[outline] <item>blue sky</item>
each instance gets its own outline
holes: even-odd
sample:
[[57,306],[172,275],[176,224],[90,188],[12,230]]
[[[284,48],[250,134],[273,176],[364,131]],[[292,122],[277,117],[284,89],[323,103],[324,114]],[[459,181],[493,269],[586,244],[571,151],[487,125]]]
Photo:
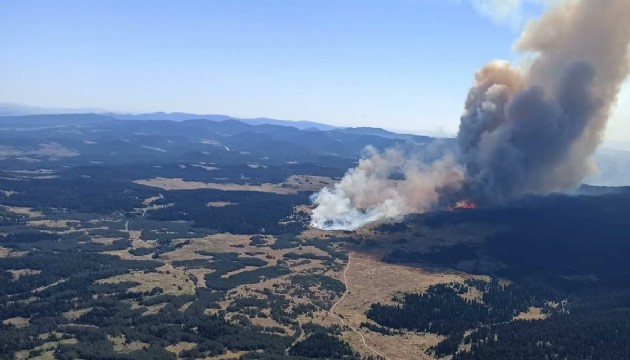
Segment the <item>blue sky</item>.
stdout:
[[240,117],[265,117],[312,120],[343,126],[376,126],[409,131],[456,131],[464,100],[475,70],[488,61],[496,58],[517,59],[511,49],[523,19],[540,13],[542,6],[534,1],[527,2],[519,16],[512,14],[503,22],[493,18],[493,8],[474,6],[472,2],[501,3],[490,0],[218,0],[196,1],[16,1],[0,0],[0,101],[47,107],[89,107],[129,112],[174,111],[227,114]]

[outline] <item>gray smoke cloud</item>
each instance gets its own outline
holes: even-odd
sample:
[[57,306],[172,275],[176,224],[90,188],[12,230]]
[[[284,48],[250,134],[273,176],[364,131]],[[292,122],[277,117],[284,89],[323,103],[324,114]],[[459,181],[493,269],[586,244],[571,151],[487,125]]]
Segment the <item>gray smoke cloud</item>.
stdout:
[[475,84],[468,96],[458,135],[461,158],[467,173],[465,188],[476,200],[493,203],[500,202],[530,194],[544,194],[576,187],[594,167],[590,157],[601,142],[606,123],[623,81],[628,73],[628,46],[630,42],[630,0],[585,0],[575,1],[549,11],[540,19],[529,23],[516,45],[516,49],[536,54],[531,65],[525,72],[518,71],[505,62],[492,62],[477,72]]
[[[458,150],[430,163],[408,156],[397,150],[388,150],[383,153],[372,151],[332,189],[324,189],[313,197],[315,206],[311,226],[323,229],[354,229],[374,220],[398,218],[412,212],[425,212],[444,200],[472,200],[485,204],[499,203],[531,194],[545,194],[575,188],[594,168],[590,158],[601,141],[606,122],[614,105],[621,86],[629,71],[630,17],[630,0],[579,0],[550,9],[540,19],[529,22],[514,48],[531,55],[530,65],[522,71],[505,61],[492,61],[476,73],[475,82],[467,97],[457,139]],[[403,180],[391,181],[391,174],[403,172]]]

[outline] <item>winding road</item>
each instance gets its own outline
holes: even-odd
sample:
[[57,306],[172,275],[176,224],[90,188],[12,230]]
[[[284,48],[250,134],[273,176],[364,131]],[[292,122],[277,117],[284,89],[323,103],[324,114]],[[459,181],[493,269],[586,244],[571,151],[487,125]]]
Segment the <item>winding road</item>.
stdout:
[[352,253],[348,253],[348,261],[344,269],[343,274],[343,282],[346,289],[342,296],[334,303],[330,310],[323,310],[327,313],[338,319],[345,326],[349,328],[360,337],[362,342],[365,347],[375,354],[387,360],[391,360],[375,349],[368,345],[364,336],[359,330],[351,325],[347,324],[343,318],[335,313],[334,312],[335,308],[344,300],[346,296],[349,292],[349,288],[347,278],[347,271],[350,266],[351,261]]

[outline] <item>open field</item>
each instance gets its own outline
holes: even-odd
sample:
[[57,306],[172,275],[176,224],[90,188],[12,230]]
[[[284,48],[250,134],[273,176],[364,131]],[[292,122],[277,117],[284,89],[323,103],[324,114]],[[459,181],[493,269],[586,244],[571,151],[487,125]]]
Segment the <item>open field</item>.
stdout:
[[224,207],[234,205],[238,205],[232,202],[218,201],[207,202],[206,206],[211,207]]
[[[15,353],[15,359],[18,360],[28,359],[49,360],[47,359],[54,360],[54,350],[61,345],[69,345],[78,343],[78,340],[74,339],[63,339],[63,340],[47,342],[41,345],[37,346],[31,350],[26,350]],[[32,351],[36,353],[40,353],[40,355],[34,356],[29,355]]]
[[2,324],[7,325],[12,325],[19,328],[25,327],[29,325],[29,320],[28,318],[20,317],[12,317],[14,318],[10,318],[2,320]]
[[[345,273],[347,281],[348,290],[346,295],[335,307],[333,312],[343,317],[344,321],[359,331],[364,337],[367,344],[390,359],[430,358],[424,353],[427,349],[440,341],[441,337],[431,334],[422,334],[406,333],[401,336],[388,336],[368,331],[358,327],[363,322],[372,322],[365,317],[365,313],[373,303],[392,303],[392,298],[400,293],[421,292],[433,285],[443,283],[462,282],[470,276],[459,273],[439,273],[408,266],[384,263],[372,256],[358,253],[351,253],[348,267]],[[362,346],[362,341],[357,343],[357,335],[345,331],[344,336],[358,351]],[[365,355],[369,355],[370,351],[361,351]]]
[[210,189],[228,191],[249,191],[282,194],[294,194],[300,191],[317,191],[325,186],[330,186],[334,181],[330,178],[318,176],[298,175],[294,175],[287,178],[285,182],[279,184],[265,183],[257,185],[226,183],[219,183],[192,181],[187,181],[180,178],[165,178],[159,177],[151,179],[136,180],[135,183],[142,185],[159,188],[165,190],[183,190]]
[[295,194],[297,190],[288,187],[284,187],[280,184],[270,184],[270,183],[258,185],[246,185],[227,183],[208,183],[193,181],[186,181],[180,178],[159,178],[140,180],[136,180],[135,183],[142,185],[159,188],[165,190],[185,190],[208,189],[227,191],[246,191],[263,192],[281,194]]
[[43,214],[39,211],[35,211],[31,208],[27,207],[23,207],[11,206],[0,205],[0,209],[1,208],[12,213],[19,215],[23,215],[27,217],[32,219],[41,217]]
[[165,347],[166,350],[179,356],[180,353],[184,351],[192,349],[198,345],[196,343],[186,342],[179,342],[179,343],[171,345]]
[[132,352],[138,350],[142,349],[149,346],[149,344],[137,341],[127,341],[124,335],[115,337],[113,336],[108,336],[108,340],[113,344],[114,352],[123,354]]
[[27,269],[6,270],[10,272],[13,277],[14,280],[18,280],[21,278],[19,277],[28,276],[37,275],[41,273],[41,270],[36,270],[25,268]]
[[530,307],[527,312],[523,312],[514,317],[514,320],[541,320],[545,319],[550,315],[548,314],[542,313],[542,309],[538,307]]
[[79,221],[69,220],[31,220],[26,223],[30,226],[36,227],[40,227],[53,228],[62,230],[69,229],[73,225],[79,224]]
[[66,319],[73,321],[77,319],[81,316],[89,312],[94,308],[91,307],[87,307],[89,308],[85,308],[73,310],[68,311],[63,313],[62,316]]
[[114,284],[129,281],[139,283],[128,291],[144,292],[148,292],[157,287],[163,290],[164,294],[180,295],[189,294],[194,294],[195,285],[192,282],[184,270],[174,269],[168,265],[157,269],[157,272],[132,272],[128,274],[116,276],[98,281],[98,283],[109,283]]

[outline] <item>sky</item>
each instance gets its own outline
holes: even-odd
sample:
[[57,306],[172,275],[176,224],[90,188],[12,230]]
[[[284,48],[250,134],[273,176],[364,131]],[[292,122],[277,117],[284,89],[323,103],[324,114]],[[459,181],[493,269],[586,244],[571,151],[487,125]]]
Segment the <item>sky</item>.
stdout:
[[[97,108],[120,112],[152,112],[156,111],[225,114],[237,117],[265,117],[296,120],[310,120],[341,126],[375,126],[402,131],[455,134],[467,92],[473,81],[474,71],[490,60],[500,58],[518,62],[521,56],[511,50],[525,20],[541,14],[544,6],[540,0],[211,0],[204,1],[122,0],[95,1],[43,0],[22,1],[0,0],[0,102],[46,107]],[[630,91],[624,91],[608,133],[609,140],[630,140]]]

